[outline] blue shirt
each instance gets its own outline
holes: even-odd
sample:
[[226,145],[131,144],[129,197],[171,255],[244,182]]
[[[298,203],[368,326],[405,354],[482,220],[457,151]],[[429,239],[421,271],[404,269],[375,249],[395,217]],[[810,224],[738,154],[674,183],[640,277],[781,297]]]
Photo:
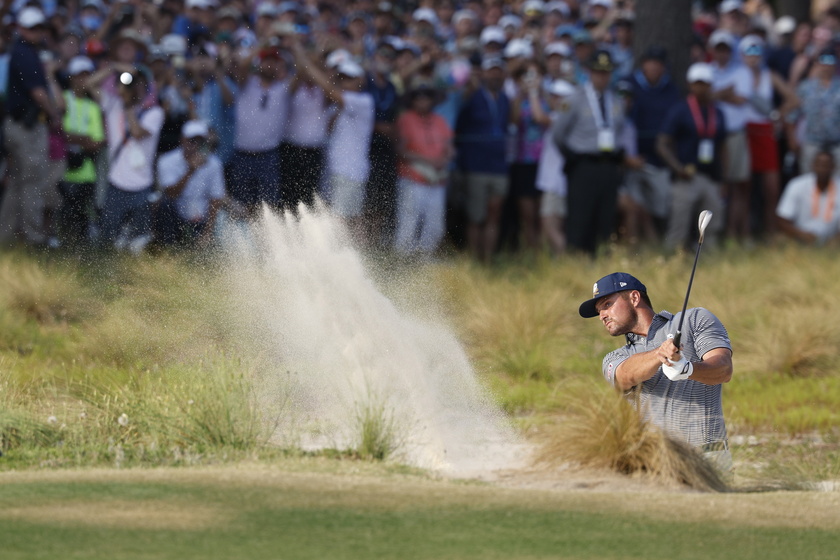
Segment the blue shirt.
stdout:
[[[724,113],[715,105],[716,125],[713,137],[715,156],[712,162],[708,164],[700,163],[698,159],[699,146],[702,139],[687,101],[683,100],[671,108],[664,120],[661,132],[669,136],[673,139],[676,155],[682,165],[694,164],[698,172],[702,173],[715,180],[720,180],[720,164],[718,155],[726,139],[726,130]],[[708,128],[709,121],[707,107],[700,105],[700,109],[704,128]]]
[[459,114],[456,129],[456,143],[458,147],[458,165],[464,172],[473,173],[507,174],[506,152],[507,132],[510,113],[510,101],[502,91],[494,98],[486,88],[481,88],[466,100]]
[[805,121],[805,142],[821,144],[840,142],[840,78],[834,77],[825,89],[817,79],[808,79],[802,82],[798,88],[797,93],[801,101],[801,108]]
[[[206,122],[217,134],[219,141],[216,154],[223,163],[227,162],[233,153],[234,149],[234,134],[235,122],[233,104],[224,104],[220,86],[215,79],[210,79],[200,92],[194,94],[193,99],[195,104],[197,116]],[[235,97],[238,88],[229,78],[225,77],[226,84]]]
[[656,85],[651,85],[639,69],[630,78],[633,95],[633,102],[629,116],[635,126],[637,134],[638,153],[649,163],[660,167],[664,165],[655,150],[656,137],[662,127],[663,116],[668,114],[669,110],[679,102],[681,98],[680,92],[668,74],[663,75]]

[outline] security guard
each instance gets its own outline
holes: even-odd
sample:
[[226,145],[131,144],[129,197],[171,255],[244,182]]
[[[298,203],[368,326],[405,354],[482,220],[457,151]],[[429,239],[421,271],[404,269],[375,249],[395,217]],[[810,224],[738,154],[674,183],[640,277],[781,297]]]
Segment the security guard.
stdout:
[[624,107],[621,99],[610,90],[610,86],[614,63],[608,50],[597,50],[588,63],[590,80],[579,87],[569,99],[555,123],[552,132],[554,141],[565,156],[565,171],[568,182],[568,196],[567,240],[570,248],[594,254],[599,243],[609,239],[615,224],[618,189],[621,183],[624,152],[620,145],[624,128]]

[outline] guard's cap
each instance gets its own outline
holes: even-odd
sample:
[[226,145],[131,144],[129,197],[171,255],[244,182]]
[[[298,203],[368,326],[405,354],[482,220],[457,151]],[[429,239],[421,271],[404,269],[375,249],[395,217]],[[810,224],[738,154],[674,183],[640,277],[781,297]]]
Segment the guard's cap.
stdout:
[[633,276],[624,272],[614,272],[598,280],[593,287],[593,297],[580,305],[579,310],[579,314],[584,318],[589,318],[598,316],[598,312],[595,307],[596,302],[604,297],[615,293],[624,291],[637,290],[643,293],[647,293],[646,287],[637,279]]
[[614,63],[609,51],[603,49],[595,52],[588,63],[589,69],[595,71],[612,72],[614,68]]

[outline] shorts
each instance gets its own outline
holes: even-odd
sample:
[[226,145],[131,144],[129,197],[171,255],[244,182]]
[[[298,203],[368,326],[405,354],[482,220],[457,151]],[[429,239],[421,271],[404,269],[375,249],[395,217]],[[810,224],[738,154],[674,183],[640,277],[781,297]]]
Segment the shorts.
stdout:
[[750,154],[746,131],[742,130],[728,134],[725,141],[725,148],[727,155],[727,160],[725,168],[723,171],[723,182],[736,183],[749,181],[751,173]]
[[508,189],[508,179],[507,175],[482,173],[467,173],[465,177],[467,196],[467,213],[469,221],[474,224],[481,224],[486,220],[487,214],[487,208],[491,198],[503,198],[507,195]]
[[540,216],[544,218],[549,217],[556,217],[565,218],[567,214],[567,204],[566,197],[552,192],[544,192],[540,202]]
[[361,216],[363,210],[365,198],[365,182],[355,180],[339,175],[333,175],[329,177],[329,195],[330,205],[335,213],[340,216],[349,218]]
[[780,171],[778,147],[774,132],[774,127],[772,123],[747,123],[747,133],[751,164],[751,171],[757,173]]

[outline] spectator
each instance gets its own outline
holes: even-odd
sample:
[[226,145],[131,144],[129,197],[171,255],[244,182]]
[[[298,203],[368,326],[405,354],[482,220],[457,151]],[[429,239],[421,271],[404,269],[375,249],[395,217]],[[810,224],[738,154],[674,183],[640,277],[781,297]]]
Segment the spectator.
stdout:
[[195,55],[187,66],[189,81],[187,85],[191,91],[191,116],[208,124],[211,132],[211,142],[216,146],[215,153],[222,163],[226,164],[233,155],[234,121],[233,109],[238,87],[226,73],[222,62],[219,57],[219,50],[214,43],[206,42],[195,48]]
[[283,196],[283,206],[289,211],[296,212],[298,205],[302,203],[310,207],[314,205],[316,192],[321,182],[321,177],[324,164],[324,151],[328,136],[329,121],[327,104],[332,102],[325,93],[306,73],[306,64],[299,67],[290,84],[289,114],[285,137],[281,146],[281,165],[284,173]]
[[[779,196],[780,186],[780,170],[779,153],[775,135],[775,122],[788,113],[796,104],[795,94],[779,75],[764,66],[763,59],[765,51],[764,42],[756,35],[748,35],[742,39],[739,47],[745,64],[753,78],[747,106],[748,115],[746,127],[750,153],[751,169],[752,173],[760,175],[762,190],[763,217],[762,224],[766,233],[772,235],[775,230],[775,211]],[[773,103],[774,95],[778,95],[785,101],[780,110],[776,110]],[[742,202],[748,209],[749,197]]]
[[364,69],[352,60],[347,60],[336,67],[336,78],[339,88],[334,88],[321,70],[309,65],[305,70],[333,101],[337,111],[326,151],[326,198],[335,213],[344,218],[351,233],[357,242],[363,243],[363,212],[366,194],[366,184],[370,173],[369,150],[375,122],[375,110],[373,96],[365,90]]
[[392,235],[397,192],[395,137],[397,137],[395,124],[397,116],[399,99],[396,88],[391,79],[396,52],[390,42],[383,41],[373,55],[367,77],[367,90],[374,98],[375,120],[369,157],[371,168],[376,171],[370,174],[367,187],[366,207],[367,222],[369,226],[369,237],[374,244],[390,245]]
[[[657,140],[657,152],[673,173],[672,202],[665,242],[667,250],[672,250],[683,247],[687,240],[699,208],[707,209],[718,215],[723,213],[723,201],[720,194],[721,167],[726,134],[725,114],[713,104],[712,87],[714,71],[710,65],[703,63],[694,63],[688,71],[689,94],[685,100],[673,106],[666,116],[661,132]],[[706,232],[706,240],[711,245],[715,244],[722,222],[713,220]]]
[[160,156],[157,165],[157,183],[164,194],[155,212],[155,236],[163,245],[207,245],[212,238],[216,216],[226,196],[222,163],[210,150],[209,126],[202,121],[193,120],[186,122],[182,130],[181,147]]
[[[119,77],[120,86],[116,96],[102,90],[102,107],[105,118],[109,160],[108,187],[102,214],[100,237],[100,246],[128,247],[132,252],[141,252],[151,239],[151,210],[149,198],[154,188],[154,168],[157,145],[164,118],[163,109],[157,105],[148,108],[143,105],[148,89],[149,80],[143,72],[135,70],[134,72],[124,72]],[[129,228],[126,236],[122,235],[123,225]]]
[[286,64],[279,50],[275,48],[266,48],[259,51],[256,75],[248,75],[247,70],[251,60],[249,56],[239,61],[241,66],[245,66],[235,103],[235,117],[234,152],[231,158],[229,174],[229,189],[232,196],[248,208],[251,213],[255,212],[259,204],[264,202],[277,208],[281,205],[279,145],[284,137],[288,113],[289,82],[286,78]]
[[617,195],[622,179],[621,169],[624,153],[619,149],[618,140],[622,135],[624,127],[623,103],[615,97],[609,87],[614,66],[609,51],[599,50],[589,62],[590,77],[584,85],[579,87],[553,126],[553,139],[565,156],[565,170],[568,180],[568,209],[567,236],[569,247],[594,255],[599,244],[609,239],[615,226]]
[[836,76],[837,57],[832,50],[825,50],[818,56],[812,78],[803,81],[798,88],[797,92],[801,105],[804,128],[801,141],[791,126],[788,135],[789,145],[792,150],[799,151],[800,170],[805,174],[811,171],[810,165],[821,146],[826,146],[831,150],[835,161],[840,161],[840,78]]
[[780,232],[805,244],[821,245],[836,239],[840,231],[840,199],[838,195],[835,160],[831,150],[818,149],[810,166],[813,171],[793,179],[786,187],[776,210]]
[[[543,145],[538,164],[536,186],[542,193],[540,201],[540,214],[543,238],[554,255],[558,255],[566,250],[565,221],[567,210],[567,183],[563,168],[565,163],[561,152],[553,141],[551,128],[543,134]],[[558,119],[569,97],[574,94],[575,88],[567,81],[557,80],[548,87],[548,102],[551,110],[550,117],[552,124]]]
[[58,187],[63,199],[59,217],[60,230],[62,243],[72,247],[78,246],[86,241],[90,227],[90,218],[94,209],[94,198],[97,173],[93,158],[104,145],[105,135],[102,113],[98,104],[89,97],[87,83],[94,70],[94,66],[91,60],[83,56],[72,58],[67,69],[70,79],[70,89],[64,92],[64,101],[66,108],[63,121],[63,129],[68,145],[67,171]]
[[725,166],[723,170],[724,189],[729,202],[727,221],[727,232],[732,239],[746,239],[750,233],[749,207],[750,173],[751,165],[749,148],[746,132],[746,124],[749,117],[749,106],[748,101],[752,93],[753,79],[746,67],[732,56],[737,44],[737,38],[728,31],[720,29],[713,33],[709,40],[709,46],[712,51],[714,78],[713,88],[715,97],[724,113],[727,130]]
[[628,171],[625,183],[630,194],[663,229],[670,209],[670,171],[665,165],[656,151],[656,139],[662,125],[663,116],[668,114],[669,110],[680,101],[681,96],[667,69],[667,54],[664,48],[657,46],[652,46],[643,54],[639,69],[632,74],[629,81],[633,101],[629,116],[636,130],[638,154],[642,161],[641,168]]
[[395,249],[402,254],[421,253],[429,255],[436,250],[444,234],[446,191],[450,164],[454,155],[453,132],[443,117],[431,112],[440,97],[439,92],[429,85],[420,83],[407,94],[407,110],[400,117],[397,123],[399,142],[399,190]]
[[514,158],[510,166],[510,193],[515,199],[518,213],[520,233],[522,233],[525,247],[532,250],[538,248],[539,236],[539,208],[540,192],[536,185],[538,160],[544,148],[543,141],[544,135],[551,122],[548,105],[542,94],[541,86],[542,76],[539,66],[532,62],[514,73],[517,93],[511,105],[511,121],[516,127]]
[[490,259],[498,241],[499,227],[503,202],[508,190],[506,154],[506,140],[507,126],[510,120],[510,102],[503,90],[506,75],[504,62],[498,58],[489,58],[482,62],[480,80],[471,84],[458,118],[456,127],[459,167],[464,175],[467,194],[467,212],[468,222],[467,241],[470,252],[477,258],[486,262]]
[[47,233],[45,227],[45,190],[48,186],[47,168],[44,164],[48,157],[48,126],[55,128],[60,125],[60,116],[49,94],[45,70],[38,53],[38,46],[43,42],[46,30],[44,16],[40,9],[26,6],[17,16],[18,39],[11,49],[8,72],[7,115],[4,122],[4,135],[8,166],[8,179],[0,210],[0,244],[7,245],[19,240],[31,245],[42,246],[47,243]]

